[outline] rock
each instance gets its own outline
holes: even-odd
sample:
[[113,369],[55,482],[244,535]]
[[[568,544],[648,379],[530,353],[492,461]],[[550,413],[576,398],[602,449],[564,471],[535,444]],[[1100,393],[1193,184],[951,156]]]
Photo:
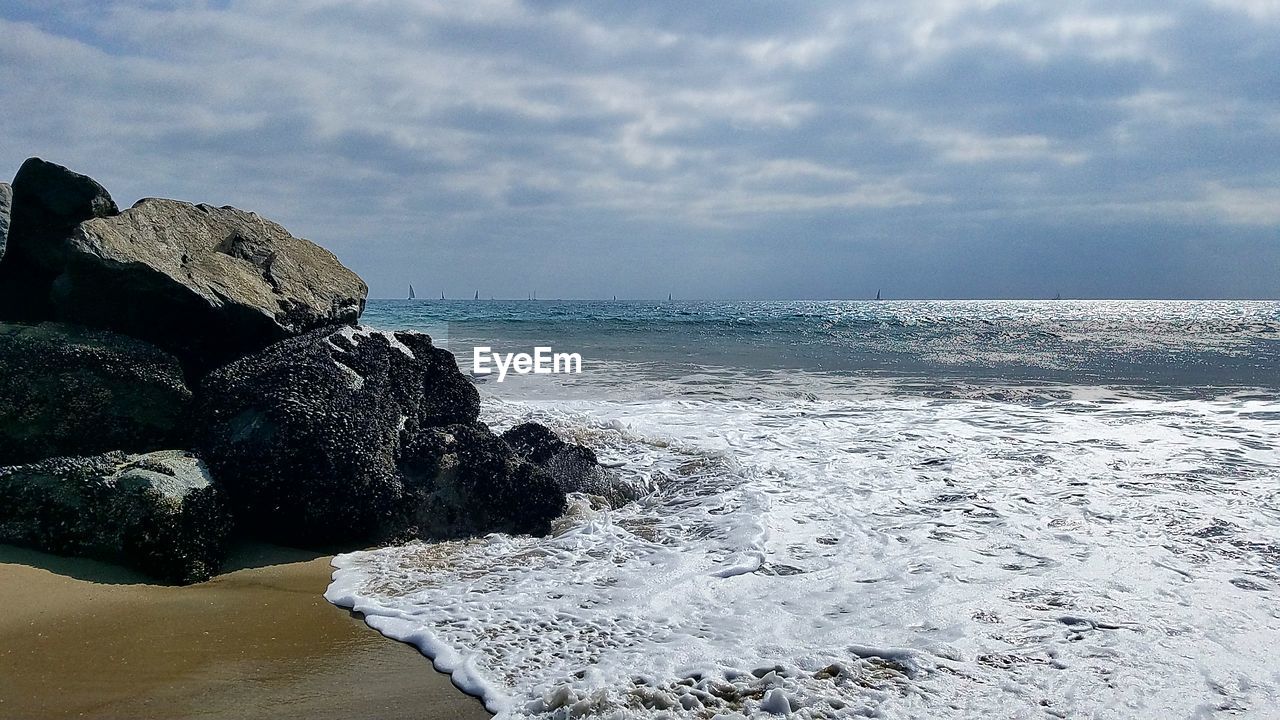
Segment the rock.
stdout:
[[184,451],[162,451],[139,456],[116,452],[90,457],[53,458],[35,464],[0,468],[0,542],[30,546],[51,553],[91,557],[127,565],[165,581],[182,584],[204,581],[217,572],[225,554],[230,522],[225,503],[202,461]]
[[54,323],[28,325],[0,323],[0,465],[25,463],[60,455],[92,455],[114,450],[141,452],[182,445],[187,433],[186,422],[191,396],[176,358],[145,342],[107,332]]
[[66,240],[81,221],[115,215],[119,210],[108,192],[91,178],[38,158],[29,158],[20,168],[12,184],[12,205],[7,244],[0,266],[0,319],[30,321],[52,319],[49,293],[53,280],[61,271],[67,256]]
[[550,532],[552,521],[566,510],[566,497],[556,480],[545,470],[520,458],[483,423],[467,423],[438,428],[426,428],[412,436],[406,443],[400,464],[407,498],[403,530],[410,536],[435,539],[455,538],[498,532],[541,535]]
[[[507,442],[518,455],[536,464],[543,465],[569,445],[562,440],[551,430],[545,426],[534,422],[527,422],[511,428],[502,434],[502,439]],[[594,452],[587,448],[582,448],[591,454],[594,461]]]
[[368,286],[331,253],[306,240],[294,237],[280,225],[243,210],[159,199],[144,199],[117,216],[91,220],[80,225],[68,240],[65,266],[53,285],[52,298],[57,319],[110,329],[144,339],[177,354],[194,376],[283,339],[321,327],[354,323],[363,310]]
[[586,446],[564,442],[547,427],[532,421],[508,429],[501,437],[518,456],[531,462],[548,472],[565,493],[575,492],[602,497],[614,508],[639,498],[641,492],[601,466],[594,451]]
[[6,183],[0,183],[0,260],[2,260],[5,253],[9,229],[11,212],[12,198],[12,189],[10,185]]
[[198,393],[196,423],[201,453],[227,491],[239,519],[252,532],[285,544],[314,547],[375,538],[398,512],[405,492],[397,466],[403,433],[411,436],[424,427],[474,421],[479,413],[479,396],[473,384],[460,372],[451,353],[433,346],[429,337],[419,333],[383,333],[362,328],[346,327],[317,331],[278,343],[208,374]]

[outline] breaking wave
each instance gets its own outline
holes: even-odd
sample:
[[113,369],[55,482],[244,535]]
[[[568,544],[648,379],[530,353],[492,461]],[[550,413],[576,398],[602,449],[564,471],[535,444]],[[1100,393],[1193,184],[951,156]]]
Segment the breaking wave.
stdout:
[[485,400],[487,421],[500,426],[535,418],[592,447],[618,472],[651,490],[640,502],[613,511],[579,495],[550,538],[494,536],[459,542],[407,545],[339,556],[328,599],[361,612],[374,629],[417,646],[500,717],[728,717],[791,713],[795,717],[1263,717],[1280,705],[1280,448],[1280,409],[1272,392],[1162,393],[1088,386],[941,384],[921,379],[882,383],[825,374],[701,371],[664,380],[651,368],[628,378],[594,376],[572,392],[512,386]]

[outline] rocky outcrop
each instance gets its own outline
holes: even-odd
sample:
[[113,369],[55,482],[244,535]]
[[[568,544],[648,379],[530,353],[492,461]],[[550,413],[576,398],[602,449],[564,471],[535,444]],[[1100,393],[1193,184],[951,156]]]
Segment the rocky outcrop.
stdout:
[[[527,422],[511,428],[501,435],[502,439],[521,457],[539,465],[544,465],[571,445],[562,440],[551,430],[545,426],[535,422]],[[595,460],[594,452],[582,446],[572,446],[579,448],[589,454],[592,460]]]
[[34,157],[22,165],[11,190],[0,184],[0,541],[121,562],[176,583],[209,578],[222,560],[231,516],[249,537],[324,549],[396,538],[452,538],[496,532],[545,534],[565,510],[569,491],[604,497],[615,505],[630,498],[587,447],[563,442],[545,427],[527,423],[499,437],[478,420],[480,395],[450,354],[421,333],[372,331],[355,325],[364,307],[367,286],[332,254],[251,212],[149,198],[122,213],[101,184]]
[[108,192],[91,178],[38,158],[29,158],[20,168],[12,184],[12,206],[7,246],[0,261],[0,319],[34,321],[50,319],[52,311],[49,301],[50,286],[64,265],[67,254],[66,240],[81,221],[115,215],[119,211]]
[[187,414],[191,396],[176,358],[147,343],[113,333],[54,323],[28,325],[0,323],[0,465],[20,464],[60,455],[91,455],[114,450],[141,452],[182,445],[185,439]]
[[402,435],[412,436],[425,427],[475,421],[479,410],[479,392],[458,369],[452,353],[433,346],[429,337],[419,333],[385,333],[346,326],[336,330],[321,330],[281,342],[211,373],[200,387],[197,414],[199,445],[215,476],[225,485],[243,526],[275,541],[311,547],[376,537],[400,511],[404,489],[397,466]]
[[192,454],[180,451],[163,451],[142,455],[127,455],[119,451],[91,457],[56,458],[29,465],[0,468],[0,542],[24,545],[59,554],[90,557],[117,562],[169,582],[184,584],[206,580],[219,569],[231,523],[224,502],[203,464]]
[[0,183],[0,259],[2,261],[7,243],[11,214],[12,196],[12,189],[10,185],[6,183]]
[[400,463],[406,495],[399,531],[414,537],[438,539],[462,537],[497,532],[517,534],[545,534],[550,531],[552,521],[566,509],[566,494],[547,471],[517,456],[507,444],[481,422],[422,429],[406,441]]
[[65,263],[53,286],[52,299],[57,319],[119,331],[154,343],[178,355],[195,375],[258,350],[277,341],[325,326],[355,323],[364,307],[367,285],[328,251],[255,214],[228,207],[221,208],[163,199],[145,199],[115,217],[94,219],[80,225],[66,242]]
[[594,451],[586,446],[565,442],[547,427],[532,421],[508,429],[501,437],[512,449],[516,455],[538,466],[554,478],[559,488],[566,493],[576,492],[601,497],[611,506],[618,507],[637,498],[640,494],[638,489],[629,485],[601,466]]

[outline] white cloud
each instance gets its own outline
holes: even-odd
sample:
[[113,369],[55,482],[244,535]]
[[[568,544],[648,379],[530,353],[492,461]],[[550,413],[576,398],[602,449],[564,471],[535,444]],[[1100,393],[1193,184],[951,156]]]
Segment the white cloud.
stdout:
[[1280,19],[1280,0],[1209,0],[1213,5],[1234,11],[1244,13],[1255,19],[1272,21]]
[[442,246],[481,234],[532,238],[539,222],[557,242],[589,243],[602,218],[627,227],[663,227],[636,241],[673,244],[713,226],[738,234],[772,223],[805,223],[816,236],[858,237],[869,219],[893,216],[896,231],[950,226],[957,218],[999,226],[1001,218],[1091,219],[1100,207],[1122,215],[1256,227],[1275,220],[1275,169],[1258,158],[1280,149],[1280,103],[1264,63],[1239,63],[1280,52],[1274,26],[1280,0],[1215,0],[1225,13],[1149,0],[1117,6],[1097,0],[1055,4],[984,0],[871,0],[854,4],[761,6],[761,18],[678,3],[613,4],[422,0],[236,0],[220,3],[13,0],[33,22],[16,22],[0,9],[0,105],[10,109],[0,161],[12,167],[37,152],[96,175],[121,195],[164,194],[251,206],[373,268],[422,244],[424,234]]
[[1205,189],[1205,203],[1230,223],[1245,225],[1280,226],[1280,187],[1245,188],[1239,187],[1226,187],[1219,183],[1209,183]]

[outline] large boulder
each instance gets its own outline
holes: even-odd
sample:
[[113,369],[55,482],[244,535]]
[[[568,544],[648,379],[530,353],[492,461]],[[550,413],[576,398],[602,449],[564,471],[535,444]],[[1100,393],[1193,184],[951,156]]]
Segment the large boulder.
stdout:
[[396,530],[407,536],[435,539],[462,537],[497,532],[516,534],[545,534],[550,531],[552,521],[566,510],[566,494],[547,471],[517,456],[507,444],[481,422],[420,429],[407,440],[400,462],[405,488],[404,514]]
[[385,333],[352,327],[317,331],[278,343],[208,374],[201,386],[197,403],[197,429],[201,453],[229,494],[240,520],[250,531],[285,544],[314,547],[373,538],[396,516],[405,492],[397,467],[402,435],[412,436],[422,427],[471,422],[479,415],[479,396],[472,382],[460,372],[452,354],[433,345],[428,335],[407,332]]
[[282,340],[320,327],[355,323],[363,310],[368,286],[330,252],[251,212],[161,199],[144,199],[117,216],[93,219],[78,226],[67,242],[60,274],[53,285],[52,298],[57,319],[111,329],[150,341],[178,355],[193,376]]
[[187,417],[191,396],[176,358],[143,341],[111,333],[55,323],[29,325],[0,323],[0,465],[27,463],[58,455],[92,455],[114,450],[137,452],[182,446],[187,434]]
[[538,466],[554,478],[559,488],[565,493],[582,493],[603,498],[611,506],[618,507],[639,497],[642,490],[625,482],[614,473],[601,466],[595,453],[591,448],[578,444],[565,442],[547,427],[535,422],[526,422],[504,432],[501,437],[513,450],[517,456]]
[[167,582],[184,584],[206,580],[218,571],[225,554],[230,518],[222,497],[203,463],[193,454],[181,451],[161,451],[140,456],[116,452],[90,457],[53,458],[35,464],[0,468],[0,542],[23,545],[58,554],[84,556],[125,564]]
[[12,200],[12,189],[10,185],[6,183],[0,183],[0,260],[2,260],[5,253],[10,223]]
[[0,262],[0,319],[32,321],[50,319],[52,311],[49,295],[52,282],[61,271],[67,256],[67,240],[81,221],[115,215],[119,210],[108,192],[93,179],[39,158],[29,158],[20,168],[12,184],[12,205],[7,244]]

